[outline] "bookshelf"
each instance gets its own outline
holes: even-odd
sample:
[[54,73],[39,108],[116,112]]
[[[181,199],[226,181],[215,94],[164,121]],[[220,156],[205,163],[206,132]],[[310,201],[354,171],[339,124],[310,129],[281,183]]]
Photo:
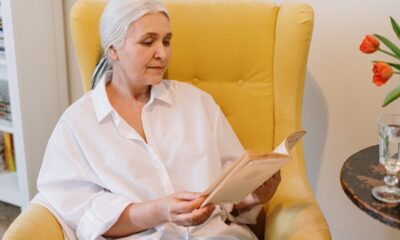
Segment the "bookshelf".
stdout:
[[67,71],[63,15],[63,0],[44,0],[40,1],[20,0],[0,0],[0,14],[2,19],[4,43],[4,53],[1,52],[2,43],[0,39],[0,86],[6,84],[8,91],[11,115],[11,120],[0,118],[0,131],[13,134],[13,148],[16,166],[16,172],[0,170],[0,201],[10,203],[24,209],[36,193],[36,181],[48,139],[58,119],[68,104],[68,94]]

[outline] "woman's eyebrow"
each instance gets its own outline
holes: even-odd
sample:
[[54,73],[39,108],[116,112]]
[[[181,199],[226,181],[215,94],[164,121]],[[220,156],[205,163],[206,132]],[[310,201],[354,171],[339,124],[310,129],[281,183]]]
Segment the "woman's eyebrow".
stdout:
[[[157,37],[160,35],[157,33],[153,32],[149,32],[145,34],[139,39],[143,39],[149,37]],[[165,34],[164,38],[166,37],[171,38],[173,34],[170,32],[166,34]]]

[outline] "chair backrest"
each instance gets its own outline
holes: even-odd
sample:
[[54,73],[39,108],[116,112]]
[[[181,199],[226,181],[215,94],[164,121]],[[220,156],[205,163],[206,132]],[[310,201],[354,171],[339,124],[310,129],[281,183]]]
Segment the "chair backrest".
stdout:
[[[249,149],[262,149],[271,150],[289,133],[301,127],[301,110],[305,72],[313,25],[313,9],[307,5],[299,3],[289,3],[279,6],[265,0],[233,0],[229,1],[209,0],[163,0],[170,12],[172,30],[174,34],[172,44],[174,51],[167,78],[191,83],[210,93],[221,107],[245,147]],[[103,0],[78,0],[71,12],[71,22],[72,34],[85,91],[89,90],[93,71],[102,53],[99,32],[99,20],[107,1]],[[304,162],[297,163],[302,160],[302,147],[297,147],[294,159],[286,169],[296,168],[304,173]]]
[[[272,148],[289,132],[300,127],[301,108],[304,77],[313,23],[313,10],[305,4],[287,4],[280,6],[261,0],[234,0],[229,2],[212,0],[206,1],[163,0],[170,12],[172,28],[174,35],[173,43],[174,54],[168,70],[168,78],[192,83],[210,93],[221,107],[236,131],[246,148]],[[101,0],[79,0],[71,12],[71,22],[73,37],[85,91],[89,90],[92,73],[101,54],[98,22],[107,1]]]

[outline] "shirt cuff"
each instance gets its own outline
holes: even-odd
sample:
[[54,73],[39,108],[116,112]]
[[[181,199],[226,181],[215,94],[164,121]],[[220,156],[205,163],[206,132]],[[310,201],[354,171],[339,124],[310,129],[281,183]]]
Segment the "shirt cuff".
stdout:
[[242,224],[256,224],[257,222],[257,218],[261,210],[263,209],[264,205],[262,204],[254,206],[249,211],[243,212],[236,216],[235,216],[231,214],[233,209],[233,204],[225,204],[221,207],[226,213],[227,219],[231,222]]
[[107,192],[103,192],[99,194],[91,204],[90,208],[86,211],[82,218],[79,222],[76,231],[78,238],[79,239],[95,240],[104,239],[100,236],[105,233],[118,219],[122,213],[132,201],[122,196]]

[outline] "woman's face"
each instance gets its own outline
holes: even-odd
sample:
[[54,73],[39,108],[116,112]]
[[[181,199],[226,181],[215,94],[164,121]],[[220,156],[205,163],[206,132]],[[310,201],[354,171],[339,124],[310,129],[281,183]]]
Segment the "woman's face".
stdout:
[[151,13],[153,14],[148,14],[131,24],[128,30],[127,35],[121,47],[114,50],[110,49],[114,64],[114,74],[122,74],[122,77],[128,79],[132,85],[137,86],[153,85],[160,83],[169,62],[172,52],[170,42],[172,35],[168,18],[162,13]]

